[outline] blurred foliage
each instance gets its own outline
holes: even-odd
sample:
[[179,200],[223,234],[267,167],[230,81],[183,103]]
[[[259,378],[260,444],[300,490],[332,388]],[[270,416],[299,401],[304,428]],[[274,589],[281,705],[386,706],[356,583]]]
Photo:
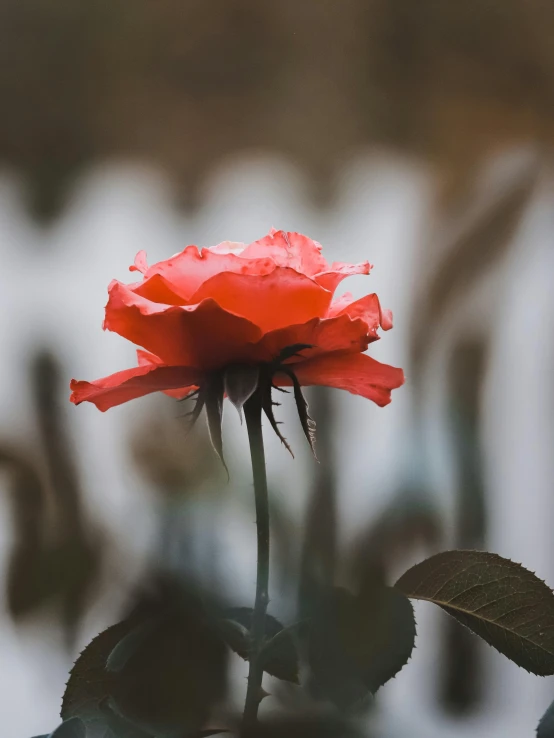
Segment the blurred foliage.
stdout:
[[537,728],[537,738],[552,738],[554,735],[554,701],[548,708],[545,713],[542,717]]
[[[135,428],[129,440],[138,468],[159,496],[161,516],[167,520],[152,558],[160,569],[147,568],[119,622],[96,637],[82,652],[71,673],[62,707],[63,731],[78,730],[74,717],[87,723],[87,737],[144,738],[179,735],[198,736],[227,692],[229,647],[248,660],[251,607],[231,607],[216,597],[217,576],[190,555],[196,539],[217,539],[216,527],[197,529],[178,509],[187,510],[221,492],[222,475],[207,434],[199,425],[189,437],[185,420],[161,412]],[[321,730],[320,706],[334,703],[342,711],[364,711],[371,706],[370,694],[396,672],[413,647],[415,629],[389,653],[396,618],[414,620],[407,601],[375,579],[375,559],[356,543],[350,551],[339,548],[333,436],[334,414],[328,390],[312,393],[312,409],[319,422],[319,452],[322,459],[312,485],[299,561],[292,557],[288,541],[296,526],[281,505],[279,491],[273,493],[272,512],[278,562],[273,576],[299,582],[298,619],[285,626],[268,615],[263,655],[265,672],[289,683],[295,692],[274,691],[290,721],[263,724],[259,730],[277,736],[285,724],[292,730]],[[51,353],[41,352],[32,360],[31,375],[42,463],[32,461],[36,454],[3,451],[3,463],[10,472],[16,536],[7,589],[13,617],[47,614],[42,605],[51,600],[59,602],[58,615],[71,641],[89,603],[103,564],[107,535],[89,522],[82,505],[78,471],[72,454],[70,436],[61,419],[58,400],[60,368]],[[334,709],[324,720],[329,735],[352,734]],[[335,567],[344,558],[347,563],[345,579],[359,594],[335,587],[335,579],[345,566]],[[300,699],[298,683],[308,668],[310,690]],[[177,544],[178,558],[169,555],[172,541]],[[385,547],[379,547],[379,558],[386,557]],[[233,729],[233,716],[229,714],[227,727]]]
[[35,737],[38,738],[86,738],[86,728],[83,722],[78,718],[72,718],[63,723],[48,736],[47,735]]
[[[425,361],[441,322],[453,307],[488,270],[502,262],[512,245],[512,237],[529,205],[535,190],[539,169],[536,163],[504,188],[491,202],[480,205],[475,214],[461,223],[454,218],[454,235],[449,233],[443,250],[430,273],[423,277],[421,309],[414,314],[410,345],[410,352],[414,367],[414,384],[419,388],[425,366]],[[463,215],[464,208],[458,208],[458,216]],[[423,394],[416,392],[416,403]]]
[[[298,666],[298,657],[295,644],[290,629],[284,629],[282,624],[272,616],[266,613],[265,624],[265,631],[266,643],[264,649],[264,669],[267,673],[280,679],[294,683],[299,683]],[[221,613],[220,631],[224,639],[231,649],[244,659],[248,661],[250,650],[250,631],[252,627],[253,609],[248,607],[229,608]]]
[[0,464],[8,473],[8,485],[13,511],[15,541],[8,568],[7,602],[10,613],[17,621],[35,614],[46,605],[54,602],[67,636],[68,644],[72,644],[80,621],[85,612],[98,579],[102,555],[101,538],[97,529],[87,520],[83,509],[82,492],[72,452],[70,437],[61,419],[60,400],[66,394],[60,383],[60,371],[56,360],[48,352],[39,352],[33,360],[31,370],[31,388],[35,403],[38,432],[38,449],[12,449],[9,444],[0,445]]
[[326,388],[318,387],[312,389],[312,396],[318,419],[317,448],[319,463],[313,472],[310,493],[304,526],[303,545],[300,564],[298,604],[299,616],[303,617],[311,606],[311,600],[319,588],[331,586],[334,581],[337,565],[338,506],[336,484],[336,464],[333,441],[334,417],[333,394]]
[[109,727],[118,738],[121,731],[130,730],[132,735],[164,735],[182,731],[192,734],[200,729],[209,716],[212,705],[224,697],[227,687],[227,649],[215,624],[214,613],[218,613],[218,605],[205,592],[202,596],[195,586],[164,574],[158,574],[148,578],[139,589],[129,606],[126,618],[100,634],[84,650],[75,664],[66,688],[61,713],[63,718],[80,717],[93,737]]
[[207,429],[203,423],[197,424],[191,434],[190,424],[182,417],[189,402],[180,404],[177,411],[171,406],[171,413],[159,413],[153,417],[149,415],[148,423],[140,424],[133,428],[130,440],[134,461],[138,469],[153,486],[168,502],[182,503],[196,495],[217,494],[220,486],[226,477],[213,455]]
[[309,686],[311,694],[318,699],[329,700],[346,714],[367,709],[371,704],[371,696],[398,673],[410,658],[415,642],[416,629],[413,608],[401,592],[385,586],[378,579],[364,582],[356,595],[342,588],[333,588],[322,591],[312,604],[309,631],[308,656],[311,672]]
[[[462,340],[453,350],[449,370],[451,387],[449,395],[451,406],[449,414],[453,438],[452,445],[456,459],[454,465],[456,477],[456,512],[454,526],[453,544],[455,548],[482,550],[486,546],[487,527],[486,490],[483,476],[481,444],[479,428],[481,395],[486,369],[486,343],[482,340]],[[447,619],[444,624],[445,647],[443,651],[442,677],[440,681],[440,697],[446,709],[457,715],[469,712],[477,706],[482,696],[483,688],[483,652],[481,642],[471,637],[467,629],[459,626],[454,619]]]
[[550,144],[553,126],[554,55],[549,32],[554,22],[554,9],[550,3],[504,0],[446,3],[435,0],[349,0],[299,4],[293,0],[261,4],[253,0],[136,0],[130,5],[120,0],[74,3],[69,0],[4,0],[0,6],[0,96],[4,113],[0,122],[0,164],[23,171],[30,182],[30,203],[35,214],[46,219],[59,211],[74,176],[87,164],[115,157],[152,161],[171,174],[185,203],[194,204],[201,179],[224,156],[248,149],[283,152],[312,174],[315,195],[328,195],[337,164],[361,146],[386,143],[436,162],[450,189],[463,187],[483,155],[511,143],[531,140]]
[[[352,540],[340,543],[333,433],[337,426],[329,391],[319,390],[311,395],[313,416],[318,420],[321,463],[310,490],[299,558],[293,565],[283,542],[276,550],[284,556],[275,570],[298,585],[296,618],[285,624],[268,614],[259,653],[262,671],[288,686],[274,691],[281,708],[279,721],[259,722],[255,735],[303,734],[354,735],[359,725],[370,735],[375,694],[404,667],[415,645],[416,626],[410,598],[433,602],[518,664],[536,674],[554,673],[554,594],[542,581],[519,565],[485,552],[463,551],[439,553],[409,569],[393,587],[388,586],[392,571],[422,547],[433,548],[442,537],[441,520],[424,493],[404,490]],[[119,621],[93,639],[74,663],[63,699],[61,715],[65,721],[52,735],[82,736],[82,720],[88,738],[198,738],[224,731],[250,735],[228,704],[231,651],[248,660],[252,657],[252,610],[249,604],[229,606],[206,566],[189,560],[187,548],[179,546],[177,558],[168,555],[168,536],[176,540],[217,539],[217,527],[197,528],[175,512],[203,502],[204,495],[221,489],[220,470],[205,432],[185,444],[186,423],[160,415],[129,438],[140,469],[158,493],[171,526],[161,529],[161,538]],[[46,602],[57,602],[60,621],[71,641],[90,601],[90,594],[100,574],[103,534],[88,523],[82,504],[79,477],[57,403],[60,368],[50,352],[41,352],[33,359],[31,376],[42,465],[5,449],[1,458],[10,473],[17,533],[8,580],[8,600],[14,618],[41,613]],[[484,495],[479,473],[477,423],[485,354],[481,343],[462,343],[453,359],[452,395],[458,403],[454,439],[459,455],[460,484],[457,529],[459,545],[479,545],[485,534]],[[449,687],[460,689],[464,710],[473,706],[464,690],[474,677],[467,671]],[[278,539],[290,538],[295,527],[283,512],[278,517]],[[269,693],[262,687],[260,701]]]

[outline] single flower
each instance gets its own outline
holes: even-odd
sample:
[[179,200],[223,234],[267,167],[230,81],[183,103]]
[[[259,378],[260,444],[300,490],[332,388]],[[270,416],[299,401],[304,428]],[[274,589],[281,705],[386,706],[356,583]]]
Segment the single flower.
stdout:
[[139,252],[130,270],[142,273],[142,281],[130,284],[111,281],[103,328],[114,331],[142,348],[137,351],[138,366],[92,382],[71,380],[72,403],[93,402],[101,411],[159,390],[176,398],[197,397],[193,420],[205,406],[215,448],[221,454],[221,413],[225,394],[239,409],[258,388],[262,391],[264,409],[275,431],[285,443],[274,417],[270,389],[292,386],[306,436],[312,441],[312,427],[300,386],[321,385],[339,388],[366,397],[382,407],[391,401],[391,391],[404,383],[403,370],[380,363],[363,352],[379,337],[377,329],[389,330],[392,326],[392,313],[382,309],[375,293],[356,300],[348,293],[333,301],[334,290],[346,276],[370,273],[369,262],[354,265],[338,262],[328,265],[318,243],[301,234],[272,230],[266,237],[247,245],[227,241],[211,248],[186,247],[181,253],[148,267],[144,251]]

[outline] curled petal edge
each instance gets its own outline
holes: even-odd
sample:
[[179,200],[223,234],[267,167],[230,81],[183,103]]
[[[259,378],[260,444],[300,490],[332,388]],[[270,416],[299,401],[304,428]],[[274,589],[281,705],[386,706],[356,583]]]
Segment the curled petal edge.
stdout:
[[341,315],[349,315],[352,319],[359,318],[366,322],[374,340],[379,338],[377,331],[380,326],[385,332],[393,328],[393,316],[391,311],[382,308],[378,297],[376,293],[369,294],[355,301],[350,293],[347,293],[332,304],[329,310],[328,317],[337,317]]
[[[335,352],[294,364],[294,372],[300,384],[305,386],[316,385],[332,387],[345,390],[353,394],[359,395],[371,400],[381,407],[388,405],[391,401],[391,392],[404,384],[405,378],[402,369],[381,363],[366,354]],[[281,386],[289,386],[293,383],[285,374],[279,374],[276,378],[276,383]]]
[[121,371],[106,377],[90,382],[72,379],[70,385],[71,392],[70,401],[77,405],[85,401],[93,403],[100,411],[104,412],[110,408],[157,391],[178,390],[185,393],[196,386],[201,380],[201,373],[197,369],[179,366],[159,366],[146,364],[130,369]]

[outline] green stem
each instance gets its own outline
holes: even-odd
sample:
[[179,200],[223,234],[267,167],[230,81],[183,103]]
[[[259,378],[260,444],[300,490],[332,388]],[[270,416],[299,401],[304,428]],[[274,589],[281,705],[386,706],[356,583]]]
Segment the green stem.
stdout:
[[247,401],[244,407],[251,454],[255,497],[257,536],[257,570],[256,593],[251,632],[251,648],[249,660],[249,670],[247,692],[243,718],[243,729],[251,729],[256,723],[261,694],[263,671],[260,654],[264,642],[266,613],[269,600],[268,594],[270,541],[269,512],[267,480],[262,429],[262,407],[261,394],[259,390]]

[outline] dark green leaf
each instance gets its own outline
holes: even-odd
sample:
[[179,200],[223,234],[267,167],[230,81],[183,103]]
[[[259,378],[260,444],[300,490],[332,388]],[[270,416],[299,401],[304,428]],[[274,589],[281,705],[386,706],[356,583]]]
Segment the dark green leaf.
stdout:
[[63,719],[78,717],[86,721],[104,719],[101,705],[109,695],[114,682],[114,676],[106,671],[105,667],[109,655],[117,645],[136,625],[135,621],[125,620],[112,626],[95,637],[83,651],[72,668],[63,699],[61,713]]
[[384,684],[398,673],[410,658],[414,646],[416,631],[412,605],[400,592],[375,582],[371,587],[366,587],[357,597],[342,588],[331,589],[321,598],[312,621],[309,642],[309,659],[312,672],[311,691],[316,697],[330,699],[341,709],[348,710],[368,703],[369,693],[373,694]]
[[294,646],[294,641],[290,640],[295,634],[299,634],[306,627],[307,621],[303,620],[293,624],[285,628],[285,626],[271,638],[266,638],[265,642],[260,651],[260,657],[264,663],[268,662],[270,663],[281,656],[284,648],[288,650],[291,644]]
[[248,629],[240,623],[231,618],[222,618],[218,624],[222,637],[229,647],[236,653],[246,660],[248,659],[250,634]]
[[105,665],[108,672],[119,672],[124,668],[130,658],[159,624],[157,620],[153,618],[137,626],[121,639],[109,655]]
[[552,702],[546,711],[541,719],[537,728],[537,738],[554,738],[554,702]]
[[381,586],[373,588],[370,594],[358,595],[357,605],[359,609],[357,615],[357,622],[360,629],[361,638],[358,643],[351,639],[352,646],[356,651],[356,658],[361,667],[363,682],[373,694],[389,680],[395,677],[410,659],[415,644],[416,626],[413,609],[408,599],[391,587]]
[[70,718],[69,720],[65,721],[49,735],[36,736],[35,738],[86,738],[86,729],[84,724],[79,718]]
[[[264,669],[268,674],[289,682],[298,683],[298,655],[292,635],[289,629],[284,629],[282,624],[276,619],[270,615],[266,615],[265,624],[266,643],[268,647],[265,657]],[[224,616],[220,622],[222,636],[230,648],[244,659],[248,661],[250,650],[250,631],[252,624],[253,608],[230,608],[223,613]]]
[[518,665],[535,674],[544,676],[554,674],[554,594],[541,580],[520,565],[494,554],[476,551],[450,551],[435,555],[411,568],[400,578],[395,587],[409,597],[435,603]]
[[52,733],[51,738],[85,738],[86,734],[86,729],[84,723],[78,718],[70,718],[69,720],[65,721]]
[[104,723],[102,723],[103,734],[99,731],[95,732],[91,738],[95,738],[97,734],[103,738],[155,738],[151,732],[145,732],[115,713],[109,706],[107,701],[104,707]]
[[260,371],[259,366],[237,365],[231,365],[225,370],[224,381],[224,386],[225,392],[231,402],[237,410],[242,422],[242,407],[246,402],[254,393],[258,386]]
[[78,716],[84,720],[92,736],[106,738],[143,738],[170,733],[174,735],[200,730],[208,717],[212,704],[225,696],[227,650],[197,597],[179,597],[146,600],[135,608],[130,618],[110,628],[93,640],[80,656],[71,673],[62,705],[62,718]]
[[157,735],[185,733],[198,731],[208,718],[213,704],[225,697],[226,683],[226,649],[222,640],[214,631],[209,620],[200,613],[191,610],[177,612],[158,619],[154,628],[144,629],[129,651],[119,671],[115,674],[110,693],[109,705],[119,715],[142,730]]

